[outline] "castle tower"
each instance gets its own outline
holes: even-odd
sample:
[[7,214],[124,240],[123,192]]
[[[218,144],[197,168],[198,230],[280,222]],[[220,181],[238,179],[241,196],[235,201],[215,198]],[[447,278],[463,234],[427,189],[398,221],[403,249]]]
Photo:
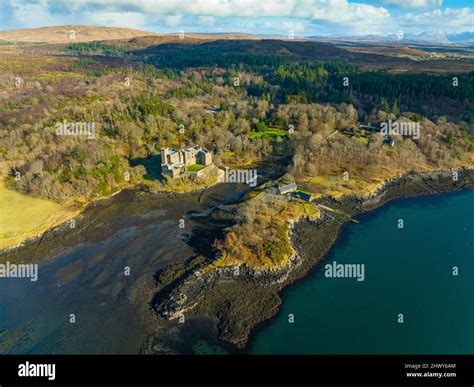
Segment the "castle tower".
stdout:
[[169,148],[167,147],[163,147],[160,149],[161,153],[161,164],[167,164],[168,162],[168,157],[167,157],[170,152]]

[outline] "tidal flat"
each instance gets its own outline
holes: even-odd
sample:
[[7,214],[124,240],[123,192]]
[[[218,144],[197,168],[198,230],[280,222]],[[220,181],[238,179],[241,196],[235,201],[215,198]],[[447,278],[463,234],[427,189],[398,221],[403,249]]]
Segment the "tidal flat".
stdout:
[[[238,277],[221,268],[206,275],[204,281],[192,281],[194,273],[199,270],[197,256],[211,261],[214,253],[212,243],[232,221],[226,212],[216,209],[222,204],[238,202],[245,193],[245,187],[220,184],[205,191],[190,194],[150,193],[143,189],[128,190],[91,206],[81,215],[73,229],[66,227],[52,231],[33,243],[3,254],[1,261],[39,263],[39,281],[0,280],[0,322],[2,353],[223,353],[248,351],[249,340],[256,327],[263,327],[281,310],[281,291],[304,277],[324,258],[336,239],[344,220],[325,215],[316,222],[304,221],[296,224],[291,238],[299,255],[291,266],[280,270],[257,273],[243,269]],[[362,200],[355,197],[338,201],[328,200],[323,202],[352,215],[375,208],[394,198],[435,193],[472,187],[474,180],[472,170],[462,170],[458,182],[452,182],[450,173],[411,174],[389,183],[375,196]],[[174,294],[185,294],[193,306],[186,305],[185,321],[169,320],[156,312],[158,304]],[[185,218],[185,229],[178,228],[179,220]],[[131,275],[125,275],[128,267]],[[71,315],[76,318],[71,324]]]

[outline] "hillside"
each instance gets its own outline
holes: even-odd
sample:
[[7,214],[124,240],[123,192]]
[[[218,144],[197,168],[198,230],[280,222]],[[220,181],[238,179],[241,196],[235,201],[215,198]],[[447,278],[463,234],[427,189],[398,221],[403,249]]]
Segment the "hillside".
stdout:
[[[191,35],[183,40],[164,41],[158,42],[156,38],[146,39],[146,45],[142,38],[133,40],[134,45],[139,49],[132,52],[134,56],[140,59],[149,61],[158,66],[185,67],[198,67],[204,65],[229,65],[242,62],[255,63],[251,58],[260,57],[256,62],[267,63],[278,61],[333,61],[344,60],[370,70],[384,70],[395,73],[416,72],[443,74],[441,73],[466,73],[474,71],[474,59],[467,57],[448,58],[445,54],[432,55],[419,49],[404,47],[359,46],[355,45],[345,46],[315,41],[263,39],[259,41],[246,39],[232,40],[217,39],[213,40],[203,40],[195,39]],[[92,52],[81,52],[89,54]]]
[[57,43],[84,42],[110,40],[129,39],[157,34],[153,33],[129,28],[105,27],[99,27],[79,25],[65,25],[61,26],[47,27],[28,29],[24,29],[0,31],[0,41],[26,42]]
[[[178,31],[174,34],[161,34],[128,28],[87,26],[83,25],[65,25],[59,26],[37,28],[0,31],[0,41],[35,43],[45,43],[54,44],[61,43],[103,41],[122,40],[130,40],[135,44],[147,46],[152,45],[157,45],[180,40],[178,35]],[[184,42],[188,43],[217,40],[259,40],[262,39],[254,35],[238,33],[205,34],[195,33],[186,33]]]
[[[262,40],[243,39],[235,34],[187,34],[180,40],[176,33],[92,42],[45,44],[5,44],[0,47],[0,175],[11,192],[2,191],[6,203],[30,197],[39,199],[27,205],[38,209],[29,227],[20,216],[13,216],[2,230],[5,244],[17,244],[24,237],[17,232],[21,225],[28,236],[35,235],[69,215],[70,205],[87,203],[136,184],[145,184],[155,191],[174,190],[197,185],[192,181],[177,182],[173,186],[159,177],[159,149],[162,145],[177,148],[198,144],[214,154],[216,166],[242,169],[269,163],[280,168],[287,181],[295,181],[304,191],[323,196],[339,196],[355,191],[371,192],[374,185],[410,170],[447,169],[473,165],[473,73],[464,74],[450,73],[463,66],[468,71],[474,71],[474,60],[450,60],[440,75],[428,74],[448,61],[417,61],[385,55],[351,52],[344,48],[312,41]],[[385,122],[389,120],[413,121],[423,126],[420,139],[396,138],[392,147],[384,144],[380,135],[359,130],[359,124]],[[94,135],[56,135],[56,125],[94,126]],[[232,246],[254,246],[244,237],[253,235],[254,220],[234,233],[241,238]],[[266,250],[273,258],[261,255],[260,263],[283,262],[272,254],[278,250],[290,252],[279,245],[267,245]],[[267,204],[253,201],[247,212],[263,214]],[[268,228],[268,238],[275,238],[284,229]],[[226,245],[228,261],[239,258],[233,249]],[[341,181],[342,170],[351,174],[350,182]],[[254,218],[258,222],[274,218],[269,211],[266,216]],[[458,77],[460,87],[451,86],[454,74]],[[295,218],[303,211],[289,207]],[[350,79],[350,89],[344,86],[343,77]],[[216,114],[208,114],[209,107],[218,108]],[[406,68],[421,71],[402,71]]]

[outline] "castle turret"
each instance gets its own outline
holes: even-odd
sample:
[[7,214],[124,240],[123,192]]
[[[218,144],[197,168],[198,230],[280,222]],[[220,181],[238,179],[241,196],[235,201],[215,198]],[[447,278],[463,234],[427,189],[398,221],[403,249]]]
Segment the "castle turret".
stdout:
[[160,149],[161,153],[161,164],[167,164],[168,162],[168,154],[170,153],[170,149],[167,147],[163,147]]

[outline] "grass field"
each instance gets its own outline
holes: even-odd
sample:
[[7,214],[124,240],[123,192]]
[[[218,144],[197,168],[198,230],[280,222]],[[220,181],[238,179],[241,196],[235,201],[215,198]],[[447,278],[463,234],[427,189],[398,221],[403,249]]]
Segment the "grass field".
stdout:
[[74,217],[79,212],[68,206],[64,206],[49,200],[41,199],[28,196],[5,188],[4,183],[0,180],[0,250],[17,245],[29,238],[39,235],[48,229],[58,225]]
[[258,132],[256,131],[251,133],[250,136],[252,138],[265,138],[269,140],[276,140],[278,137],[283,138],[288,136],[288,132],[287,130],[271,127],[273,128],[268,128],[267,130]]
[[204,168],[205,166],[206,165],[199,164],[195,164],[188,167],[188,169],[189,172],[196,172]]
[[302,185],[305,189],[304,191],[308,193],[327,195],[331,196],[335,198],[339,198],[345,195],[351,195],[355,194],[365,196],[372,194],[383,181],[382,179],[369,182],[352,175],[348,181],[343,181],[341,172],[341,175],[324,176],[316,176],[308,177],[298,183]]

